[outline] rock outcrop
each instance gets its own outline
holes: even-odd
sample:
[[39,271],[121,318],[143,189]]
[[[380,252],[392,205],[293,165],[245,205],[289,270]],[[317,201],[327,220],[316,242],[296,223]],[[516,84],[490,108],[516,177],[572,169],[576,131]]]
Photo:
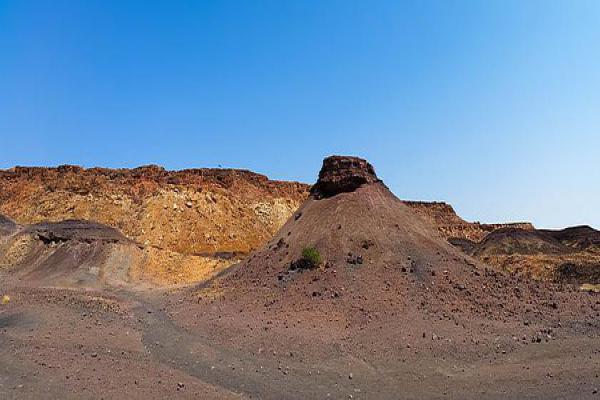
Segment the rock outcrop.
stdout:
[[158,166],[147,166],[131,169],[82,168],[77,166],[61,166],[56,168],[18,167],[0,172],[0,212],[10,217],[20,224],[31,224],[46,221],[56,222],[68,219],[79,219],[96,221],[118,229],[128,237],[140,243],[186,255],[231,254],[244,254],[261,245],[274,234],[307,196],[309,186],[300,183],[269,180],[266,176],[244,170],[222,169],[192,169],[180,171],[168,171]]
[[[77,166],[61,166],[56,168],[20,167],[0,171],[0,212],[10,217],[0,221],[0,242],[8,241],[19,225],[59,223],[70,219],[92,221],[122,232],[124,236],[142,246],[143,250],[132,250],[128,259],[144,259],[143,263],[136,261],[129,270],[129,279],[161,285],[183,284],[202,280],[239,261],[245,254],[267,242],[308,195],[309,186],[301,183],[269,180],[266,176],[243,170],[223,169],[194,169],[179,171],[168,171],[161,167],[152,165],[131,169],[82,168]],[[36,239],[35,244],[46,234],[54,236],[72,232],[89,236],[93,222],[87,222],[76,230],[65,229],[76,224],[72,222],[67,225],[45,225],[48,230]],[[11,254],[19,251],[14,240],[10,240]],[[41,248],[35,247],[33,254]]]
[[198,255],[187,255],[151,246],[144,246],[126,237],[115,228],[95,222],[82,220],[67,220],[59,222],[47,222],[21,226],[14,224],[10,234],[0,236],[0,272],[8,271],[7,279],[18,280],[19,284],[39,287],[86,288],[98,289],[107,286],[138,288],[183,284],[206,280],[230,266],[236,258],[222,258]]
[[318,180],[311,190],[311,194],[317,198],[330,197],[340,193],[354,191],[365,184],[380,182],[375,173],[373,166],[363,159],[357,157],[343,156],[331,156],[324,159],[322,167],[320,171]]
[[458,216],[452,206],[444,202],[404,201],[404,203],[410,207],[418,214],[431,222],[446,239],[459,240],[465,239],[474,242],[479,242],[488,234],[499,229],[507,228],[511,228],[527,230],[533,230],[534,226],[528,222],[522,222],[491,224],[485,224],[477,222],[468,222]]
[[574,227],[561,230],[545,230],[509,228],[498,229],[488,234],[482,241],[478,243],[455,239],[449,241],[467,253],[488,264],[538,279],[553,280],[564,283],[600,283],[600,232],[590,227]]

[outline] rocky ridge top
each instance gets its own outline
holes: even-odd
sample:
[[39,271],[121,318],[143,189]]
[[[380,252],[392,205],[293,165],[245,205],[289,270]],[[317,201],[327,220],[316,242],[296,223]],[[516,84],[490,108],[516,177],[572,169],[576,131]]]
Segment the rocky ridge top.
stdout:
[[318,180],[311,190],[311,194],[317,198],[330,197],[340,193],[351,192],[365,184],[382,183],[377,177],[373,166],[365,160],[357,157],[347,156],[331,156],[324,159],[322,167],[320,171]]

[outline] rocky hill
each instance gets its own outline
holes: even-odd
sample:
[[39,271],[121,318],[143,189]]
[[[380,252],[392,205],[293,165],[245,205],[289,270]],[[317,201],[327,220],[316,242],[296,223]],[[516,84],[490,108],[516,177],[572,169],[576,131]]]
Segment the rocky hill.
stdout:
[[550,230],[538,230],[530,223],[524,222],[497,224],[484,224],[477,222],[468,222],[458,216],[451,205],[441,202],[403,201],[415,212],[434,225],[445,239],[466,253],[489,265],[537,279],[552,280],[560,282],[581,283],[600,283],[600,233],[589,226],[574,227],[556,231]]
[[415,212],[435,225],[445,239],[467,239],[475,242],[479,242],[488,234],[499,229],[508,228],[515,228],[527,230],[531,230],[535,227],[529,222],[486,224],[475,222],[467,222],[458,215],[450,204],[442,202],[404,201],[405,204],[412,208]]
[[[265,243],[283,224],[309,194],[309,185],[293,182],[273,181],[262,175],[245,170],[215,169],[195,169],[179,171],[169,171],[157,166],[147,166],[131,169],[84,168],[66,165],[55,168],[17,167],[0,172],[0,212],[22,224],[79,219],[96,221],[119,229],[128,237],[141,243],[184,254],[201,255],[245,254]],[[435,226],[445,239],[458,238],[479,242],[490,232],[500,228],[510,227],[524,229],[534,229],[530,223],[493,224],[470,223],[460,218],[450,204],[439,202],[404,201],[404,203]],[[343,178],[344,166],[338,164],[344,160],[330,159],[338,176],[321,177],[319,186],[311,189],[321,196],[329,196],[332,187]],[[370,182],[368,176],[359,176],[348,182],[350,186]]]
[[244,170],[222,169],[194,169],[171,172],[157,166],[148,166],[131,169],[84,168],[73,166],[61,166],[56,168],[18,167],[0,172],[0,212],[22,224],[30,224],[45,221],[61,221],[67,219],[79,219],[96,221],[118,229],[128,237],[140,243],[185,254],[205,255],[225,253],[246,253],[261,245],[272,236],[304,199],[308,192],[308,185],[294,182],[273,181],[262,175]]
[[453,240],[451,242],[485,263],[499,267],[512,272],[516,272],[539,279],[554,280],[558,282],[600,284],[600,232],[588,226],[568,228],[561,230],[526,230],[514,228],[499,229],[489,234],[479,243],[458,243]]

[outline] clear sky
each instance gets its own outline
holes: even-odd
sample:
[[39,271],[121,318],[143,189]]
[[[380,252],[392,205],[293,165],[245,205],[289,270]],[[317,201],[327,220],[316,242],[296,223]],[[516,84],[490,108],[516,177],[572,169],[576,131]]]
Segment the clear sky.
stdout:
[[0,0],[0,166],[77,164],[85,166],[131,167],[155,162],[171,169],[211,166],[247,168],[275,178],[314,182],[323,157],[332,154],[352,154],[368,158],[389,187],[402,199],[448,200],[464,218],[486,222],[528,220],[543,228],[588,223],[600,229],[600,1],[553,0],[409,1],[218,1]]

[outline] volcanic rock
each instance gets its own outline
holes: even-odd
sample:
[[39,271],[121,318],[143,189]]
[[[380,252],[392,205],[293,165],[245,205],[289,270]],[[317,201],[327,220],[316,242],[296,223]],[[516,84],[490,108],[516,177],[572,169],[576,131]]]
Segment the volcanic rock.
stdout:
[[47,222],[30,225],[24,228],[24,232],[35,235],[45,242],[56,242],[77,241],[90,243],[96,241],[101,241],[115,243],[134,243],[128,239],[120,232],[116,229],[102,224],[91,221],[79,220],[67,220],[60,222]]
[[485,237],[483,241],[476,246],[473,250],[474,255],[491,255],[504,254],[508,255],[517,254],[555,254],[568,253],[570,249],[548,234],[538,230],[527,230],[511,228],[506,228],[492,232]]
[[343,192],[351,192],[363,185],[381,182],[377,177],[373,166],[365,160],[357,157],[343,156],[331,156],[324,159],[317,183],[311,188],[311,194],[317,198],[330,197]]
[[554,238],[569,247],[580,250],[600,250],[600,231],[596,230],[589,226],[574,226],[576,227],[571,227],[560,230],[542,230],[540,231]]

